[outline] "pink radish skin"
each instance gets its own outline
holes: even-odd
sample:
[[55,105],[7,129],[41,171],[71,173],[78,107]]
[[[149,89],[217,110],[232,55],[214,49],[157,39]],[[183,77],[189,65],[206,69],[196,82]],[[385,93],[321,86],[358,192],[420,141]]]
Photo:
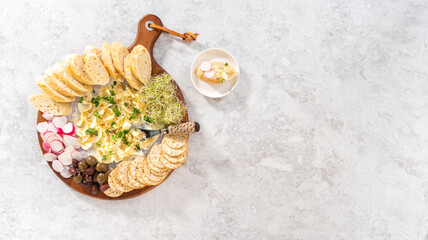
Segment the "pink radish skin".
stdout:
[[207,61],[205,61],[201,63],[200,66],[201,71],[205,72],[211,70],[211,63]]
[[51,148],[54,153],[58,153],[63,151],[64,150],[64,146],[63,145],[60,141],[56,140],[55,140],[51,142],[50,145]]
[[54,123],[49,123],[47,127],[47,129],[48,131],[56,133],[57,132],[57,128],[52,124]]
[[57,134],[63,135],[64,133],[62,129],[63,128],[58,128],[57,130]]
[[77,138],[71,136],[65,135],[63,137],[64,143],[66,147],[71,146],[75,148],[75,149],[79,149],[80,147],[79,142],[78,144]]
[[51,162],[57,159],[57,155],[56,155],[52,153],[45,153],[43,156],[44,160],[48,162]]
[[205,77],[210,79],[214,77],[215,73],[215,71],[213,70],[209,70],[211,71],[204,72],[204,75]]
[[51,151],[53,154],[58,155],[62,154],[64,151],[65,150],[62,150],[58,152],[52,151]]
[[54,117],[55,116],[50,113],[46,112],[47,113],[43,113],[42,116],[44,118],[49,121],[51,121]]
[[70,152],[64,152],[58,156],[58,160],[64,165],[68,165],[72,164],[72,156]]
[[60,173],[61,176],[65,178],[70,178],[72,176],[69,172],[69,167],[64,167],[64,168]]
[[64,165],[58,160],[54,160],[52,163],[52,167],[55,171],[60,172],[64,169]]
[[45,151],[48,152],[51,150],[50,144],[49,144],[45,142],[43,142],[42,146]]
[[69,135],[73,135],[75,132],[75,128],[74,124],[70,123],[68,123],[63,127],[62,128],[62,129],[64,133],[65,134]]
[[72,158],[76,160],[80,161],[84,158],[83,157],[82,153],[81,153],[77,151],[73,152],[72,153]]
[[59,117],[54,117],[52,120],[53,125],[57,128],[61,128],[65,125],[66,125],[67,122],[67,118],[63,116]]
[[43,134],[44,133],[48,130],[47,129],[48,123],[46,122],[42,122],[38,124],[37,125],[37,130],[38,132]]

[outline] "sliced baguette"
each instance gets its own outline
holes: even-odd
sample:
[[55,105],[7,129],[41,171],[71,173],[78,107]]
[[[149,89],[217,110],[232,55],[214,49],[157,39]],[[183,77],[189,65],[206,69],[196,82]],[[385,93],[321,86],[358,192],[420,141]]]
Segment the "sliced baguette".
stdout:
[[102,51],[96,47],[92,45],[89,45],[85,47],[84,52],[85,54],[89,53],[93,53],[97,55],[101,60],[102,58]]
[[124,60],[125,58],[129,53],[128,49],[122,44],[117,41],[114,41],[111,45],[111,54],[115,70],[118,73],[124,77],[125,76],[124,69]]
[[131,68],[132,72],[137,79],[145,85],[150,81],[152,67],[150,54],[149,53],[145,47],[141,45],[138,45],[132,50],[131,55]]
[[77,54],[69,55],[66,59],[66,64],[67,66],[70,70],[70,72],[80,83],[90,85],[96,85],[96,82],[93,80],[91,78],[88,74],[86,70],[85,64],[82,56]]
[[124,60],[124,69],[125,77],[127,81],[131,87],[138,90],[142,87],[142,83],[134,76],[131,70],[131,56],[130,54],[126,56]]
[[75,97],[71,97],[65,96],[61,94],[51,87],[51,83],[52,81],[51,77],[50,77],[46,75],[41,75],[37,80],[37,84],[41,89],[43,91],[48,95],[54,100],[58,102],[70,102],[74,101]]
[[74,90],[70,88],[59,78],[54,75],[53,72],[52,68],[48,68],[47,70],[46,68],[45,74],[48,75],[51,79],[51,87],[57,91],[58,92],[65,96],[73,97],[76,96],[82,96],[82,93]]
[[57,102],[50,97],[49,95],[43,94],[38,94],[30,96],[29,100],[33,106],[42,112],[48,112],[54,115],[60,115],[64,116],[69,115],[72,113],[72,109],[69,103],[63,103]]
[[102,60],[107,70],[111,77],[120,82],[123,82],[123,77],[117,73],[114,67],[112,58],[111,53],[111,47],[109,43],[105,42],[102,45]]
[[109,74],[108,73],[100,58],[94,53],[86,53],[84,56],[85,67],[86,67],[87,72],[94,82],[96,82],[96,85],[103,85],[107,84],[110,80]]
[[92,90],[92,87],[88,85],[85,85],[81,83],[76,79],[71,74],[69,69],[67,68],[65,63],[59,62],[52,67],[52,73],[57,77],[63,80],[64,83],[70,88],[76,91],[83,92],[88,92]]

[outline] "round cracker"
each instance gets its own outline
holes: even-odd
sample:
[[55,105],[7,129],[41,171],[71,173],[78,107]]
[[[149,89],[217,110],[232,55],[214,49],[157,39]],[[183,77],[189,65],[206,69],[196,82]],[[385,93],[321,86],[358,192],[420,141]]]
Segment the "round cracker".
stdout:
[[167,135],[165,135],[162,141],[162,144],[165,144],[172,148],[178,149],[182,147],[187,143],[189,136],[188,134],[171,135],[169,134]]
[[136,176],[137,178],[136,180],[145,185],[152,185],[153,182],[148,179],[145,175],[144,169],[145,161],[143,161],[138,163],[136,168],[137,168]]
[[148,156],[149,161],[155,166],[160,169],[165,169],[165,167],[159,160],[161,153],[161,148],[162,144],[158,144],[153,147],[152,148]]
[[175,164],[170,162],[165,159],[164,155],[162,155],[161,158],[161,162],[169,169],[176,169],[182,166],[184,162],[182,163],[175,163]]
[[173,157],[168,155],[169,154],[162,154],[162,155],[165,159],[166,160],[172,164],[183,164],[185,161],[187,157],[188,153],[188,148],[186,144],[186,151],[182,154],[178,156]]
[[144,167],[144,172],[146,177],[151,181],[152,185],[157,185],[159,184],[165,179],[169,172],[165,172],[164,176],[158,176],[154,174],[148,169],[147,164],[145,164]]
[[109,197],[118,197],[122,195],[123,193],[123,192],[116,190],[112,189],[114,188],[109,187],[106,191],[102,192]]
[[109,188],[111,188],[116,191],[120,191],[119,190],[115,188],[116,183],[115,183],[114,179],[116,178],[115,174],[116,175],[118,171],[116,170],[118,169],[113,169],[109,175],[108,176],[108,182]]
[[[113,174],[111,177],[111,187],[113,187],[113,188],[123,192],[128,192],[133,190],[133,189],[126,186],[122,183],[120,179],[123,179],[123,177],[121,174],[121,167],[122,169],[125,165],[125,162],[121,162],[115,169],[116,171],[111,173],[110,175]],[[109,178],[109,187],[110,185],[110,176]]]
[[187,149],[187,145],[184,146],[178,149],[175,149],[170,147],[166,144],[162,144],[162,145],[161,149],[162,153],[167,154],[172,157],[175,157],[180,155],[184,153]]
[[122,162],[122,163],[117,176],[119,183],[125,188],[130,189],[134,189],[133,187],[129,185],[128,179],[129,171],[129,167],[132,162],[130,161],[124,161],[126,162]]
[[130,186],[136,189],[140,189],[144,187],[146,186],[137,180],[136,174],[138,169],[137,167],[138,163],[142,160],[136,159],[131,162],[128,167],[129,173],[128,178],[128,182]]
[[161,168],[163,169],[158,168],[155,166],[154,166],[152,162],[148,161],[147,160],[146,164],[150,171],[157,175],[162,176],[163,173],[169,169],[166,168]]

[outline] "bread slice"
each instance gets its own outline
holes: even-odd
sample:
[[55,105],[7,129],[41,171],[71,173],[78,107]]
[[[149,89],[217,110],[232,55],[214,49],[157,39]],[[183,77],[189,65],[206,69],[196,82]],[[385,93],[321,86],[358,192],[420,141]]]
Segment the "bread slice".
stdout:
[[51,79],[51,87],[61,94],[65,96],[73,97],[74,96],[82,96],[82,93],[74,90],[70,88],[59,78],[54,75],[53,72],[52,68],[48,68],[47,70],[46,68],[45,74],[49,76]]
[[42,112],[48,112],[54,115],[60,115],[64,116],[69,115],[72,113],[72,109],[69,103],[61,103],[57,102],[54,100],[49,96],[45,94],[38,94],[30,96],[29,100],[33,106]]
[[85,55],[85,54],[89,53],[93,53],[97,55],[101,60],[102,58],[102,51],[96,47],[92,45],[89,45],[85,47],[84,52],[84,57]]
[[82,56],[77,54],[69,55],[66,59],[66,64],[67,66],[70,70],[70,72],[80,83],[90,85],[96,85],[97,83],[93,80],[91,78],[88,74],[86,70],[85,64]]
[[83,92],[88,92],[92,90],[92,87],[88,85],[81,84],[78,80],[74,78],[70,72],[71,71],[67,68],[65,63],[61,62],[54,64],[54,66],[50,69],[52,69],[52,74],[59,78],[70,88],[76,91]]
[[145,47],[141,45],[138,45],[132,50],[131,55],[131,69],[135,77],[141,82],[145,85],[150,81],[152,67],[150,54]]
[[102,45],[102,60],[107,70],[111,77],[120,82],[123,82],[123,77],[117,73],[114,67],[112,58],[111,53],[111,47],[109,43],[105,42]]
[[91,78],[95,81],[97,85],[103,85],[107,84],[110,80],[109,74],[108,73],[100,58],[95,54],[93,53],[88,53],[84,55],[84,59],[85,65],[87,72]]
[[51,77],[50,77],[46,75],[41,75],[37,80],[37,85],[48,95],[54,100],[58,102],[70,102],[74,101],[75,97],[71,97],[65,96],[61,94],[51,87],[51,83],[52,81]]
[[129,54],[128,49],[122,44],[117,41],[114,41],[111,45],[111,54],[114,66],[115,69],[117,73],[124,77],[125,76],[124,69],[124,61],[125,57]]
[[142,87],[142,83],[134,76],[131,70],[131,56],[130,54],[126,56],[124,60],[124,69],[125,77],[127,81],[131,87],[138,90]]

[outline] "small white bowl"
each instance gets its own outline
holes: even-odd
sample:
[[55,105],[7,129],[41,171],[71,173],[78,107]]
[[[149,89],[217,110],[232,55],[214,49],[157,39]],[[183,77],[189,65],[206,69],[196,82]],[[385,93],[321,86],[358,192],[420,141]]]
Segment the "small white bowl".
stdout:
[[[238,82],[240,73],[238,64],[234,57],[228,52],[222,49],[215,48],[211,48],[203,51],[196,56],[191,66],[190,71],[190,77],[195,88],[202,94],[208,97],[213,98],[219,98],[225,96],[231,92],[236,86]],[[238,74],[233,78],[225,82],[217,84],[209,83],[198,78],[195,71],[203,61],[217,61],[226,62],[232,66]]]

